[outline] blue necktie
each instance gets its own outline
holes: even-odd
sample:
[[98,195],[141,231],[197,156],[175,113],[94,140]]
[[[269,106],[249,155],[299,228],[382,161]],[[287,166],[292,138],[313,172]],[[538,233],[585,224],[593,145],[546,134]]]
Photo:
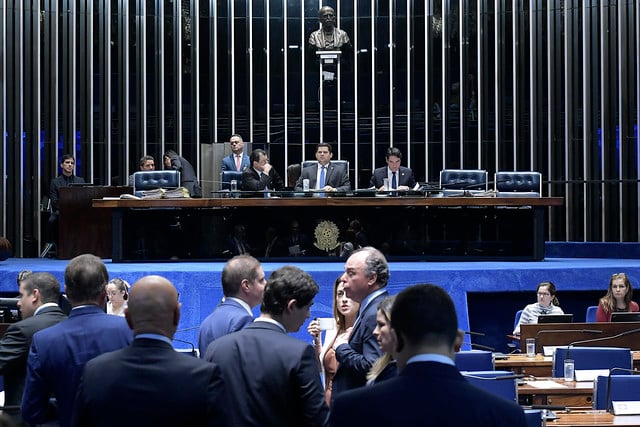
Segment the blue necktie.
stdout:
[[397,189],[397,183],[396,176],[396,172],[392,172],[392,179],[391,188],[393,189]]
[[324,188],[325,184],[325,166],[321,166],[320,178],[319,189],[320,189]]

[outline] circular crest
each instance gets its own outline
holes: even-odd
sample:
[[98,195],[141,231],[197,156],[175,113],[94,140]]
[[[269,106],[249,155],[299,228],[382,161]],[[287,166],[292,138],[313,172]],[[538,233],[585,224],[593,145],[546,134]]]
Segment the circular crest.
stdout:
[[319,223],[316,227],[314,233],[316,241],[314,242],[314,246],[321,250],[328,252],[333,250],[337,248],[340,244],[338,240],[339,236],[339,230],[336,224],[328,220],[324,220]]

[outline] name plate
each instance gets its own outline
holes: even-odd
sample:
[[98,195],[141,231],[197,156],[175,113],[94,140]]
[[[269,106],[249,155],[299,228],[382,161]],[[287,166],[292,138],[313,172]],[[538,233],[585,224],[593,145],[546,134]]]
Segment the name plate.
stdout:
[[612,401],[613,411],[614,415],[640,415],[640,401]]

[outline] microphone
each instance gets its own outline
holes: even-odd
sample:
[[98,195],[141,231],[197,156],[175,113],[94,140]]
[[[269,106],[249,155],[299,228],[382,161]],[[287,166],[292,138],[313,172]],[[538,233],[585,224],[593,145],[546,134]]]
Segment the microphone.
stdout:
[[176,341],[182,343],[187,344],[191,347],[191,351],[190,352],[191,356],[196,357],[198,356],[195,348],[194,344],[188,341],[179,339],[173,338],[173,341]]
[[496,352],[496,350],[495,348],[479,344],[473,343],[470,344],[472,348],[477,348],[483,350],[491,351],[492,352]]
[[[640,332],[640,328],[636,328],[619,333],[615,335],[585,340],[576,341],[569,344],[568,349],[578,344],[590,343],[604,341],[618,338]],[[588,330],[584,330],[583,333],[588,331],[592,333],[598,332],[599,333],[603,333],[602,331]],[[568,351],[567,356],[568,358]]]
[[462,375],[469,378],[484,380],[506,380],[521,379],[525,377],[527,375],[521,374],[507,375],[503,376],[487,377],[479,376],[466,373]]
[[607,382],[605,398],[606,410],[608,412],[613,413],[613,410],[611,402],[611,379],[612,373],[616,371],[620,371],[630,373],[634,375],[639,372],[635,369],[630,369],[614,367],[609,370],[609,374],[607,377]]
[[604,333],[600,330],[580,329],[544,329],[538,331],[535,336],[536,340],[536,348],[538,348],[538,342],[541,335],[548,333],[590,333],[597,334]]
[[198,329],[201,327],[199,326],[193,326],[195,327],[190,327],[182,329],[176,330],[176,333],[189,331],[191,330]]

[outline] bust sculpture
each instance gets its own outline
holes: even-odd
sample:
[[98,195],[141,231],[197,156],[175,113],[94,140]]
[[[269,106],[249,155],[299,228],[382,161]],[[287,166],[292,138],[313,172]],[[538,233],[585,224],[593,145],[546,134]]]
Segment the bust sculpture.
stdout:
[[344,46],[350,46],[351,44],[348,34],[335,26],[336,19],[334,9],[328,6],[325,6],[319,9],[319,19],[321,26],[321,28],[311,33],[309,37],[308,43],[311,49],[316,50],[339,50]]

